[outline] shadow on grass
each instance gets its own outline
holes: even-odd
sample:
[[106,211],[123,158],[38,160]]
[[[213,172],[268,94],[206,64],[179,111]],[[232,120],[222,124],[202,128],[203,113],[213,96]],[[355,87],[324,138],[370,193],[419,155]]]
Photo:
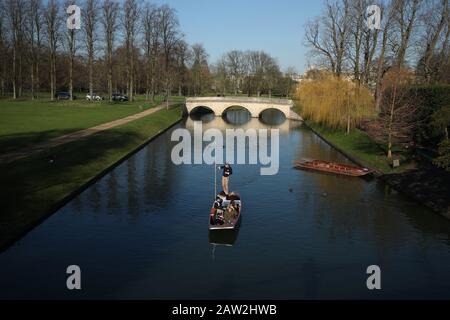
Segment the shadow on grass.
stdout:
[[[0,215],[0,250],[4,249],[55,211],[94,177],[100,174],[145,141],[147,137],[131,130],[119,129],[105,131],[91,137],[42,152],[28,158],[16,161],[12,163],[0,165],[0,202],[2,207]],[[54,132],[43,132],[44,136],[51,136]]]
[[16,151],[20,149],[58,137],[67,134],[81,130],[84,128],[72,128],[70,129],[50,130],[42,132],[31,132],[3,135],[0,138],[0,154],[2,154]]

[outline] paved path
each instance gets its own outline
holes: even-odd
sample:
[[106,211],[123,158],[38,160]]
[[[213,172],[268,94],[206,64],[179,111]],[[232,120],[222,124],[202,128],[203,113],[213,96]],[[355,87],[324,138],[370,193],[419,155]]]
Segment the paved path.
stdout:
[[139,113],[123,118],[119,119],[96,126],[71,133],[61,136],[16,150],[5,154],[0,155],[0,164],[9,163],[29,156],[36,153],[52,148],[71,142],[84,138],[109,129],[126,124],[154,113],[166,108],[166,104],[165,103],[155,107],[151,108]]

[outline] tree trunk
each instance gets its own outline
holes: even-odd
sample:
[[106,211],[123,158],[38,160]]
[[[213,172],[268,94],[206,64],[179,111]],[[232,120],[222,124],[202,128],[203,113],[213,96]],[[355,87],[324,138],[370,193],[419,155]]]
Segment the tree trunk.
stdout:
[[89,91],[91,99],[91,101],[95,101],[92,98],[94,93],[93,86],[93,61],[92,50],[90,47],[89,52],[88,62],[89,72]]
[[393,146],[392,139],[392,133],[394,117],[394,113],[396,100],[397,86],[398,79],[396,79],[394,83],[393,94],[393,96],[391,102],[389,119],[388,128],[388,150],[387,157],[388,159],[392,159],[392,144]]
[[73,57],[72,55],[69,59],[69,86],[70,100],[73,101]]
[[13,57],[12,61],[13,65],[12,84],[13,88],[13,99],[15,99],[17,98],[16,85],[16,48],[14,44],[13,49]]
[[378,63],[377,77],[375,95],[376,100],[375,105],[377,113],[378,112],[380,112],[381,106],[382,92],[381,92],[383,73],[385,54],[387,42],[388,35],[387,32],[387,27],[386,27],[383,34],[382,46]]
[[[31,92],[32,100],[34,100],[35,99],[34,86],[35,88],[34,79],[35,81],[34,76],[34,62],[33,60],[31,67],[31,75],[30,73],[31,80]],[[34,58],[33,59],[34,61]]]

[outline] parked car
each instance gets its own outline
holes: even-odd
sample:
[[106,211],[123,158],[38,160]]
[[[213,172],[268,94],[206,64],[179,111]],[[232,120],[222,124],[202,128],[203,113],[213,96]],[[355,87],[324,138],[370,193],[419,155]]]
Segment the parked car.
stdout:
[[[70,100],[70,93],[68,92],[59,92],[55,94],[55,98],[58,100]],[[78,98],[75,96],[73,96],[73,100],[75,100]]]
[[101,101],[105,99],[101,96],[94,94],[93,94],[91,98],[90,94],[87,94],[86,96],[86,100],[91,101]]
[[117,101],[124,102],[129,100],[127,96],[120,94],[115,93],[115,94],[112,95],[112,99],[113,101]]

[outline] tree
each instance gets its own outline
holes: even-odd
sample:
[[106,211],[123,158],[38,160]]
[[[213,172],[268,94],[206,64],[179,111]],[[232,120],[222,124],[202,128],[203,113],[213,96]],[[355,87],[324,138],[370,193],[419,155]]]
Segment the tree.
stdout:
[[[214,87],[216,91],[222,95],[226,95],[230,77],[229,71],[227,67],[227,65],[226,56],[223,56],[223,57],[219,59],[215,65],[213,66],[214,80]],[[236,93],[236,89],[233,85],[234,91]]]
[[142,24],[144,32],[144,49],[146,60],[146,96],[148,100],[154,101],[154,97],[156,89],[156,79],[157,75],[156,64],[159,53],[159,41],[160,33],[159,12],[156,7],[149,4],[147,4],[144,10],[142,17]]
[[394,52],[396,52],[396,60],[395,64],[399,70],[403,68],[405,61],[408,48],[409,48],[411,39],[413,35],[413,30],[416,24],[418,14],[423,0],[395,0],[393,8],[394,17],[394,24],[397,32],[393,36],[394,38],[392,42]]
[[169,101],[172,87],[175,79],[176,73],[173,69],[173,65],[171,63],[171,57],[176,47],[177,43],[181,38],[179,30],[179,22],[174,9],[167,5],[163,5],[159,8],[160,40],[161,44],[163,53],[163,59],[164,73],[163,84],[165,91],[166,98],[167,108],[169,107]]
[[178,81],[178,94],[179,96],[183,95],[183,90],[186,86],[187,79],[188,69],[186,65],[187,60],[190,58],[189,47],[189,46],[184,40],[180,40],[177,44],[175,51],[175,57],[177,65]]
[[385,65],[385,60],[388,41],[391,28],[393,22],[394,12],[394,4],[392,3],[386,6],[382,6],[382,13],[384,26],[382,28],[383,38],[382,36],[381,50],[379,54],[378,61],[376,81],[375,100],[375,106],[377,111],[380,111],[382,99],[382,81],[386,70]]
[[[84,20],[84,28],[85,42],[87,53],[88,61],[89,91],[89,95],[93,98],[94,92],[93,69],[95,50],[94,45],[96,38],[96,30],[98,14],[98,6],[96,0],[86,0],[85,4],[84,13],[85,11],[83,22]],[[95,101],[92,98],[91,101]]]
[[[32,99],[35,99],[38,95],[40,86],[39,83],[39,72],[40,58],[41,42],[42,10],[42,5],[41,0],[30,0],[27,9],[27,13],[28,19],[26,20],[27,24],[27,30],[29,46],[31,64],[30,68],[31,92]],[[36,86],[36,92],[34,91]]]
[[[74,83],[73,74],[75,56],[77,48],[76,33],[76,29],[72,28],[66,28],[66,37],[68,56],[69,61],[68,65],[69,82],[68,86],[69,88],[70,100],[73,100]],[[69,7],[71,2],[67,1],[65,5],[65,9]]]
[[[430,83],[432,75],[432,60],[435,53],[435,49],[443,30],[448,23],[449,15],[449,7],[448,0],[439,0],[437,4],[435,1],[428,2],[428,6],[426,12],[419,18],[425,27],[423,31],[423,39],[426,44],[420,63],[419,69],[422,69],[425,82]],[[436,11],[441,14],[436,15]]]
[[335,75],[341,76],[344,68],[344,60],[347,52],[350,30],[350,22],[353,18],[351,14],[349,0],[335,0],[337,1],[328,0],[326,3],[326,8],[323,16],[307,23],[305,27],[306,31],[305,37],[306,45],[310,47],[314,53],[324,58],[330,68]]
[[226,67],[230,76],[231,81],[234,95],[237,95],[240,90],[241,84],[245,75],[245,69],[244,64],[245,56],[242,51],[233,50],[229,52],[225,55],[225,61]]
[[381,112],[379,118],[381,122],[387,146],[387,156],[390,160],[393,155],[393,146],[395,141],[402,140],[411,141],[413,130],[416,124],[415,114],[417,109],[415,96],[411,94],[410,86],[414,78],[412,73],[406,69],[399,69],[393,68],[384,76],[382,89],[383,91],[383,99]]
[[106,44],[105,48],[105,52],[107,68],[107,72],[108,92],[109,100],[111,103],[112,99],[113,83],[112,84],[113,70],[113,61],[114,39],[115,32],[117,28],[118,4],[112,0],[104,0],[102,7],[102,16],[101,21],[103,26]]
[[191,70],[193,82],[193,91],[194,95],[200,95],[204,93],[209,76],[208,55],[205,49],[202,44],[194,44],[192,47],[192,60],[193,58]]
[[363,86],[359,86],[354,82],[332,75],[324,75],[320,78],[316,80],[303,81],[299,84],[295,95],[299,100],[302,106],[302,116],[315,122],[323,124],[331,128],[340,129],[345,129],[348,133],[365,119],[374,115],[373,111],[374,109],[373,98],[369,90]]
[[125,39],[127,55],[127,83],[128,93],[130,101],[133,101],[134,89],[134,83],[135,79],[134,75],[135,61],[135,38],[138,26],[136,25],[139,20],[139,8],[136,0],[125,0],[123,7],[123,26],[125,30]]
[[56,89],[56,70],[57,48],[59,36],[60,20],[59,8],[57,0],[49,0],[45,9],[44,14],[44,18],[46,30],[47,42],[49,51],[50,73],[50,90],[51,100],[53,101],[55,97]]
[[0,0],[0,62],[1,60],[0,67],[0,83],[1,95],[4,96],[5,94],[5,89],[7,62],[7,49],[6,36],[5,17],[4,13],[5,13],[3,0]]
[[22,87],[22,70],[23,48],[24,44],[23,42],[25,22],[25,2],[22,0],[6,0],[7,16],[9,20],[9,26],[12,34],[11,38],[12,44],[12,50],[13,54],[12,59],[12,76],[13,98],[15,99],[21,95]]

